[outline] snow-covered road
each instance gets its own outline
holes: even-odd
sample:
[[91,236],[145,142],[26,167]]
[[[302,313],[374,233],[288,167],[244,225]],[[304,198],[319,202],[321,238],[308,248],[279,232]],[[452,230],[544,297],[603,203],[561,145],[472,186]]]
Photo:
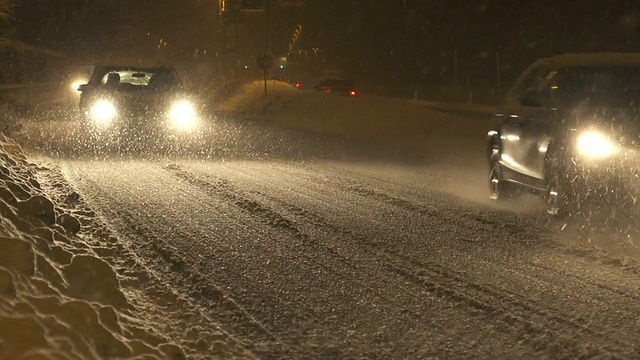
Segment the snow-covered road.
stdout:
[[522,209],[497,209],[486,201],[485,164],[471,144],[445,163],[391,156],[378,147],[257,125],[221,121],[212,132],[217,135],[215,144],[208,137],[205,154],[185,157],[175,152],[167,157],[157,150],[120,156],[108,149],[92,155],[74,153],[73,128],[62,123],[27,124],[33,156],[57,165],[68,187],[78,192],[114,233],[119,242],[191,304],[259,358],[444,358],[639,357],[640,324],[637,320],[640,276],[635,245],[604,236],[565,229],[542,214],[533,199]]

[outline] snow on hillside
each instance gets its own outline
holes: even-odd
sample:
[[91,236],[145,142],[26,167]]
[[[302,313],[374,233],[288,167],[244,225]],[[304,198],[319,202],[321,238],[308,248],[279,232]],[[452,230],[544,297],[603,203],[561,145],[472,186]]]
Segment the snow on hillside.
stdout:
[[406,99],[399,99],[371,96],[364,94],[352,97],[298,89],[287,83],[275,81],[268,81],[268,95],[264,97],[264,82],[257,81],[246,85],[218,106],[220,111],[252,118],[260,118],[280,125],[325,133],[330,133],[360,140],[376,142],[394,148],[433,158],[445,159],[466,152],[455,151],[461,147],[473,148],[479,156],[484,156],[487,132],[493,125],[485,119],[457,117],[435,110],[421,103]]
[[[95,222],[96,214],[82,206],[79,193],[71,192],[56,201],[48,195],[56,192],[62,194],[67,190],[64,183],[55,181],[55,171],[29,162],[16,142],[0,134],[0,292],[0,359],[110,359],[253,358],[250,354],[204,317],[185,300],[154,280],[152,275],[144,270],[109,231]],[[41,185],[38,179],[44,173],[53,177],[50,188]]]
[[266,112],[270,113],[277,112],[290,101],[301,91],[293,85],[280,81],[270,80],[267,83],[267,95],[265,98],[265,90],[264,81],[255,81],[245,84],[218,105],[217,110],[227,113],[231,113],[250,117],[254,117],[265,113]]

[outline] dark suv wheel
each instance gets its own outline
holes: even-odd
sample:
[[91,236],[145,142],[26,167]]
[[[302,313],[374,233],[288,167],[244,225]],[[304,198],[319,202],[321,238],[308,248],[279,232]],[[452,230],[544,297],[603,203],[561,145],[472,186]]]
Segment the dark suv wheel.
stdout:
[[490,199],[496,202],[500,203],[508,201],[512,198],[515,192],[515,185],[505,180],[502,176],[502,170],[498,161],[492,161],[489,173],[489,181]]
[[547,213],[557,218],[565,218],[569,213],[569,197],[570,193],[567,181],[563,175],[561,163],[553,154],[546,162],[545,178],[546,188],[545,196],[546,208]]

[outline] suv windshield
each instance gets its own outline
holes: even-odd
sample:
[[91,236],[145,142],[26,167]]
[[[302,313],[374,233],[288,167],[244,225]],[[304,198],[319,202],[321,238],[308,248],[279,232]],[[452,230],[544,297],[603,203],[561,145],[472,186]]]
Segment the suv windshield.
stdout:
[[179,87],[183,84],[175,71],[168,69],[161,68],[155,69],[103,69],[98,76],[100,85],[115,86],[121,86],[122,88],[151,89],[167,89]]

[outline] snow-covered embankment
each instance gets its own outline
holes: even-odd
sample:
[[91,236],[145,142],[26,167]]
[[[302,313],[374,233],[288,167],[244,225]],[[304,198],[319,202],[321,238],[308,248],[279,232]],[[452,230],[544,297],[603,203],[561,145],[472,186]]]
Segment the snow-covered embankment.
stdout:
[[[219,110],[226,113],[252,118],[261,118],[285,126],[324,133],[334,134],[350,138],[378,143],[430,159],[453,159],[467,161],[477,161],[485,155],[487,131],[492,127],[491,121],[475,118],[457,117],[434,110],[421,103],[410,100],[371,96],[364,94],[354,97],[300,90],[289,84],[276,81],[268,81],[268,94],[264,97],[264,82],[257,81],[246,85],[219,105]],[[469,154],[477,155],[470,159]]]
[[[80,221],[51,200],[43,191],[35,175],[37,171],[46,170],[28,162],[18,144],[4,136],[0,135],[0,245],[0,359],[32,358],[38,354],[47,358],[140,358],[178,359],[186,357],[182,349],[142,327],[134,325],[135,311],[124,296],[113,268],[93,252],[76,234],[80,229]],[[68,201],[75,201],[77,194],[70,194]]]

